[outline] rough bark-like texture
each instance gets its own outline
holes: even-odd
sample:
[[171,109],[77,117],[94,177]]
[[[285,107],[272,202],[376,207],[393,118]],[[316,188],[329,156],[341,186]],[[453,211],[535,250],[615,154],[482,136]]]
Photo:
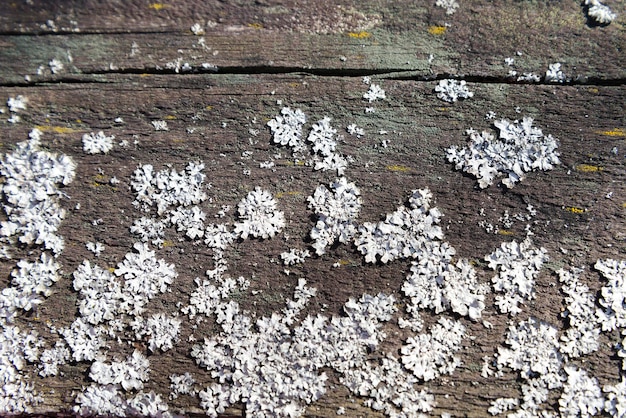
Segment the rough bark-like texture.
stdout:
[[[345,133],[338,151],[354,157],[345,174],[361,188],[363,207],[359,221],[375,221],[405,203],[412,189],[429,188],[443,214],[444,239],[457,249],[457,258],[469,258],[486,284],[492,275],[482,259],[505,241],[524,239],[529,222],[535,244],[547,248],[550,260],[537,281],[536,296],[515,321],[533,316],[562,327],[563,302],[555,273],[560,267],[579,266],[589,271],[597,258],[626,258],[626,191],[624,158],[626,117],[625,3],[616,1],[611,5],[621,16],[608,27],[589,27],[577,2],[470,2],[450,16],[430,2],[333,2],[247,1],[154,3],[143,1],[49,3],[42,0],[6,5],[0,23],[0,101],[19,95],[29,98],[19,124],[8,123],[9,112],[0,115],[1,151],[8,152],[35,127],[43,131],[46,149],[72,156],[78,165],[76,180],[63,189],[68,214],[61,229],[67,248],[59,259],[67,276],[54,286],[55,293],[33,314],[19,319],[20,324],[50,336],[48,325],[68,326],[77,315],[71,273],[85,258],[109,268],[121,261],[135,240],[128,228],[142,213],[131,204],[130,175],[141,164],[182,169],[188,161],[204,161],[212,202],[203,206],[210,219],[226,204],[232,208],[221,221],[234,222],[237,202],[258,185],[274,194],[287,219],[286,234],[275,239],[238,241],[227,255],[231,275],[253,277],[250,291],[238,303],[260,316],[281,309],[301,276],[319,291],[306,312],[340,315],[347,298],[383,292],[395,295],[401,312],[404,299],[399,289],[411,264],[407,261],[368,266],[352,246],[341,245],[284,273],[279,253],[311,244],[308,235],[314,221],[306,200],[320,183],[327,184],[337,176],[293,163],[289,150],[273,144],[266,122],[277,115],[283,105],[303,109],[312,123],[327,115],[341,132],[352,122],[366,131],[361,138]],[[466,143],[465,129],[496,131],[485,115],[492,111],[502,118],[534,117],[536,125],[559,140],[562,165],[549,172],[534,172],[511,190],[497,184],[481,191],[473,178],[456,171],[445,159],[445,148]],[[489,402],[500,396],[520,396],[515,372],[487,380],[479,375],[484,356],[491,356],[502,343],[510,318],[497,313],[490,294],[483,316],[494,328],[463,320],[471,336],[460,353],[463,364],[454,374],[425,385],[437,397],[435,415],[448,411],[454,416],[485,416]],[[151,303],[150,310],[177,312],[177,303],[186,304],[198,278],[212,265],[210,251],[168,230],[167,244],[157,255],[176,265],[179,275],[170,292]],[[151,355],[151,379],[146,388],[168,395],[169,374],[193,371],[202,385],[211,380],[189,356],[191,332],[200,340],[205,329],[183,328],[180,344],[170,352]],[[88,363],[63,365],[61,378],[32,379],[47,401],[36,410],[49,413],[69,410],[77,392],[88,383]],[[339,407],[345,407],[347,416],[378,416],[338,383],[331,371],[328,393],[307,409],[307,416],[334,416]],[[605,336],[601,350],[585,358],[585,367],[603,383],[618,381],[620,360]],[[466,79],[475,97],[449,105],[434,94],[435,81],[450,75]],[[515,84],[507,71],[543,73],[553,62],[561,62],[569,81],[563,84]],[[129,143],[101,156],[82,152],[82,134],[101,130]],[[387,99],[371,104],[377,111],[367,114],[361,75],[368,75],[386,91]],[[479,222],[502,224],[503,213],[526,214],[529,203],[538,211],[529,221],[517,220],[499,234],[487,233]],[[396,353],[407,334],[391,322],[381,351]],[[196,399],[182,397],[169,403],[172,410],[201,413]],[[8,285],[15,260],[0,262],[2,286]],[[97,260],[85,247],[87,241],[103,242],[107,249]],[[204,45],[188,30],[196,21],[206,29]],[[151,121],[167,120],[169,131],[154,131]],[[596,273],[589,273],[591,289],[598,290],[603,284]],[[49,61],[59,59],[65,68],[52,75]],[[29,248],[15,248],[15,258],[28,257]],[[423,313],[427,325],[439,317]],[[264,161],[274,161],[274,168],[259,168]],[[506,57],[516,58],[512,68],[503,63]],[[111,186],[112,176],[122,182]]]

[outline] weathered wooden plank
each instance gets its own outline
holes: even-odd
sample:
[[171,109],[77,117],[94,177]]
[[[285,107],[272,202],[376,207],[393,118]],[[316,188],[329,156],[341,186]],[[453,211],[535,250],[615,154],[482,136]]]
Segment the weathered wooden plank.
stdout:
[[[562,328],[562,298],[554,271],[562,266],[590,267],[599,258],[623,259],[626,252],[624,142],[626,88],[622,86],[571,86],[468,83],[474,98],[448,105],[434,95],[435,82],[384,79],[374,80],[386,90],[387,99],[369,104],[361,97],[367,89],[360,78],[289,75],[190,75],[181,76],[102,75],[101,83],[66,84],[0,88],[0,97],[27,96],[28,106],[17,124],[6,124],[10,111],[1,116],[2,152],[9,152],[13,143],[24,140],[32,127],[40,127],[46,149],[72,156],[77,164],[77,179],[62,190],[69,196],[61,201],[69,213],[61,229],[67,247],[59,259],[67,276],[53,287],[55,293],[32,315],[18,318],[19,327],[35,329],[52,342],[56,337],[47,326],[65,327],[76,317],[76,296],[70,274],[85,258],[109,268],[121,261],[135,240],[127,229],[142,213],[133,206],[129,180],[137,165],[150,163],[161,169],[169,164],[181,170],[188,161],[204,161],[213,202],[202,205],[210,219],[226,204],[233,208],[217,221],[233,223],[236,203],[257,185],[274,193],[287,219],[285,234],[270,240],[248,240],[237,242],[227,256],[230,275],[252,278],[251,289],[237,302],[260,317],[281,309],[301,276],[319,291],[305,313],[339,315],[347,298],[382,292],[394,295],[401,312],[405,303],[400,288],[411,263],[403,260],[376,266],[367,265],[351,246],[341,245],[321,257],[313,257],[287,275],[278,261],[280,252],[308,245],[307,236],[313,224],[306,200],[318,184],[334,180],[335,173],[314,172],[311,167],[294,164],[287,150],[272,144],[266,122],[278,114],[283,104],[303,109],[312,123],[327,115],[341,132],[352,122],[366,130],[361,139],[345,133],[338,150],[353,157],[345,174],[361,188],[363,207],[359,222],[375,221],[404,203],[412,189],[428,187],[433,193],[436,205],[443,213],[444,239],[457,249],[457,256],[472,260],[483,284],[494,274],[486,268],[483,258],[505,241],[524,239],[526,223],[530,223],[535,245],[547,248],[551,264],[537,278],[536,297],[525,306],[519,321],[532,315]],[[494,186],[479,191],[475,180],[458,172],[444,160],[446,147],[465,144],[465,129],[493,130],[485,116],[490,110],[505,118],[535,117],[537,126],[559,139],[562,165],[547,173],[534,173],[510,190]],[[485,416],[490,401],[501,396],[519,396],[519,382],[513,372],[490,380],[479,376],[483,358],[502,344],[509,317],[497,313],[490,295],[482,317],[494,324],[491,330],[461,317],[473,339],[466,339],[459,354],[463,363],[452,375],[424,385],[437,399],[435,414],[450,412],[454,415]],[[176,265],[179,275],[170,292],[152,301],[148,311],[177,312],[177,303],[187,304],[196,278],[212,265],[209,251],[168,230],[166,246],[157,255]],[[203,388],[212,380],[189,357],[192,333],[199,341],[213,329],[205,323],[195,331],[185,319],[179,345],[174,350],[150,355],[152,372],[146,388],[168,397],[169,374],[191,371]],[[88,383],[88,361],[61,366],[62,377],[39,378],[31,366],[25,372],[46,400],[36,410],[49,413],[70,407],[77,392]],[[333,416],[342,405],[349,416],[376,416],[337,383],[337,375],[329,370],[331,380],[326,395],[307,409],[307,416]],[[602,336],[602,350],[585,358],[585,368],[604,384],[618,381],[619,360],[613,357],[609,337]],[[130,144],[126,147],[116,146],[108,155],[87,155],[81,149],[82,134],[100,130]],[[504,213],[525,214],[529,202],[538,212],[529,222],[517,220],[501,235],[488,234],[479,222],[499,223]],[[388,338],[372,356],[380,356],[383,351],[395,354],[409,334],[391,322],[386,327]],[[169,402],[171,410],[199,411],[196,398],[184,397]],[[87,241],[102,241],[107,248],[98,259],[84,248]],[[111,341],[110,354],[128,354],[133,347]],[[3,285],[7,284],[14,261],[2,260]],[[592,272],[585,281],[594,290],[603,285]],[[169,131],[155,131],[151,121],[166,120]],[[27,257],[31,248],[15,249],[14,258]],[[423,313],[426,324],[433,324],[439,316]],[[276,165],[269,169],[258,166],[270,160]],[[114,176],[122,182],[112,186],[108,181]],[[374,106],[377,112],[365,113],[366,106]],[[141,341],[135,347],[146,350]]]
[[[4,64],[0,74],[0,83],[23,83],[26,75],[32,82],[65,79],[74,75],[117,71],[140,72],[184,72],[183,65],[187,63],[191,72],[213,71],[213,65],[225,71],[283,71],[298,70],[318,72],[403,72],[416,77],[430,77],[448,74],[460,77],[489,77],[504,80],[511,69],[519,75],[530,72],[542,77],[550,64],[560,62],[568,79],[580,82],[586,80],[616,83],[626,78],[623,49],[626,43],[622,16],[606,27],[590,27],[586,25],[583,10],[575,3],[474,2],[462,5],[455,14],[448,16],[443,9],[426,3],[402,2],[396,4],[360,3],[331,7],[317,2],[305,5],[264,3],[252,4],[225,3],[201,5],[178,2],[157,7],[152,3],[136,1],[124,6],[122,13],[116,12],[121,6],[116,3],[85,2],[81,8],[64,5],[17,5],[6,14],[0,24],[7,35],[0,37],[0,60]],[[57,33],[45,25],[46,20],[76,20],[77,33],[63,29],[68,23],[56,23]],[[194,36],[189,29],[196,22],[206,33],[202,36]],[[65,67],[52,74],[50,63],[54,58]],[[516,58],[511,67],[504,63],[504,58]],[[624,9],[624,2],[615,2],[614,9]],[[47,32],[49,36],[31,36],[39,32]],[[29,35],[18,36],[19,31]]]

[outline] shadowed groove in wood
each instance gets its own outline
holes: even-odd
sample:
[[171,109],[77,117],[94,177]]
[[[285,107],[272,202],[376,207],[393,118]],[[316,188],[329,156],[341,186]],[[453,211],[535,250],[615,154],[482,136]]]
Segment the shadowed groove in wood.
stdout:
[[545,76],[538,82],[517,79],[513,77],[501,76],[460,75],[447,73],[428,75],[421,75],[407,69],[382,69],[344,68],[311,68],[272,66],[262,66],[239,66],[213,67],[208,69],[196,68],[182,72],[177,72],[173,69],[161,68],[130,68],[111,70],[97,70],[69,75],[56,76],[49,79],[40,79],[35,81],[11,82],[0,83],[0,87],[22,87],[67,84],[107,84],[116,83],[115,79],[106,79],[90,77],[91,76],[140,75],[168,75],[184,77],[188,75],[208,74],[231,75],[281,75],[357,78],[374,76],[378,79],[385,80],[428,82],[450,79],[480,84],[494,84],[550,86],[587,86],[612,87],[626,85],[626,79],[622,78],[609,79],[598,77],[577,76],[576,78],[557,83],[545,81]]

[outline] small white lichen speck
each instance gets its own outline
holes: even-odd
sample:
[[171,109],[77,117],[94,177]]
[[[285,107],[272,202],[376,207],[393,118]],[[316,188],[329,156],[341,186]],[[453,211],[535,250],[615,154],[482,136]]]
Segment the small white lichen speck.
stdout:
[[506,187],[510,188],[525,178],[526,173],[536,170],[551,170],[556,165],[560,164],[557,141],[550,135],[544,135],[540,128],[532,126],[533,118],[526,117],[520,122],[503,119],[494,123],[500,132],[498,141],[491,133],[484,131],[480,133],[472,129],[468,130],[470,138],[470,143],[468,147],[460,149],[456,146],[452,146],[446,150],[448,161],[454,163],[457,170],[462,170],[476,177],[480,188],[485,188],[492,184],[497,176],[506,175],[502,182]]
[[453,79],[444,79],[439,82],[435,89],[438,98],[448,102],[455,102],[460,99],[464,99],[473,97],[474,93],[470,91],[467,87],[465,80],[458,81]]
[[561,63],[554,63],[549,65],[549,69],[546,71],[545,78],[546,82],[555,83],[562,83],[566,81],[566,75],[562,72],[561,67]]
[[155,131],[168,131],[169,129],[166,121],[162,120],[155,120],[150,122],[152,124]]
[[459,3],[455,0],[437,0],[435,4],[437,6],[446,9],[446,13],[447,15],[451,15],[455,13],[456,9],[458,9],[459,5]]
[[7,105],[9,109],[9,111],[14,113],[22,110],[26,110],[28,101],[28,99],[26,96],[18,95],[14,97],[10,97],[7,101]]
[[85,152],[90,154],[107,153],[113,148],[113,141],[116,137],[114,135],[106,136],[102,130],[97,133],[93,133],[84,134],[82,138],[83,148]]
[[588,17],[595,21],[598,25],[607,25],[611,23],[617,16],[610,8],[602,3],[598,0],[585,0],[584,4],[587,8],[587,13]]
[[369,104],[377,100],[386,98],[385,90],[384,90],[377,84],[370,84],[370,86],[368,90],[363,96],[364,99],[368,100]]

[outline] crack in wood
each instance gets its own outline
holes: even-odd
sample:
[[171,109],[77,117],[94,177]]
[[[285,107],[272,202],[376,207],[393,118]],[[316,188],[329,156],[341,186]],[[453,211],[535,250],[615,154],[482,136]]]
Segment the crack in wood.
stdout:
[[279,66],[229,66],[206,69],[197,68],[179,73],[172,69],[154,68],[132,68],[109,70],[97,70],[34,81],[12,82],[0,82],[0,87],[32,87],[46,85],[73,84],[113,84],[117,81],[98,78],[93,78],[90,76],[141,75],[158,75],[183,77],[187,75],[209,74],[228,75],[293,75],[338,78],[357,78],[374,76],[378,79],[385,80],[427,82],[437,81],[446,79],[463,80],[467,82],[479,84],[494,84],[552,86],[586,86],[613,87],[626,85],[626,78],[609,79],[597,77],[589,77],[580,75],[573,79],[557,83],[546,81],[544,76],[539,82],[527,81],[505,76],[463,75],[458,75],[447,73],[424,75],[411,70],[390,68],[384,69],[338,68],[310,68]]

